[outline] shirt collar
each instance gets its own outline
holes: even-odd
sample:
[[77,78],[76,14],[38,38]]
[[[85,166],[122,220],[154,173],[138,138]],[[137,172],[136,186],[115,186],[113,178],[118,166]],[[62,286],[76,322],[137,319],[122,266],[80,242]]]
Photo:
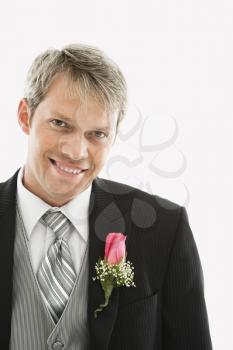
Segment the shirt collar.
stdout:
[[[37,196],[25,188],[22,182],[23,176],[24,168],[21,168],[18,175],[17,182],[17,199],[20,210],[25,227],[26,232],[29,239],[32,232],[35,226],[41,217],[48,209],[52,208],[49,204],[45,202]],[[67,216],[85,242],[87,242],[88,236],[88,229],[83,229],[88,225],[89,205],[90,198],[91,192],[91,184],[86,189],[69,202],[63,206],[59,208],[63,214]]]

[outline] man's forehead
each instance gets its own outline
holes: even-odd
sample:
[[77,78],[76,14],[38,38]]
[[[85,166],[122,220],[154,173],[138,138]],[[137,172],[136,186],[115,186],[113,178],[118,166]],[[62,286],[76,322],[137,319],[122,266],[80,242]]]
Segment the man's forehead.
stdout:
[[93,89],[88,82],[82,79],[77,78],[75,79],[68,75],[68,73],[60,73],[56,78],[54,81],[55,82],[57,81],[63,88],[64,95],[66,98],[79,100],[80,104],[85,105],[85,103],[91,102],[96,104],[98,106],[103,109],[108,109],[106,102],[101,94],[100,90],[97,89],[99,88]]
[[[106,103],[103,98],[98,93],[98,91],[94,91],[90,88],[89,90],[82,86],[84,85],[77,80],[74,80],[66,74],[58,74],[49,88],[48,95],[55,90],[64,97],[67,102],[71,101],[76,103],[73,105],[77,105],[79,110],[85,112],[93,110],[91,114],[97,114],[105,119],[111,124],[117,122],[118,115],[118,111],[113,111],[109,104]],[[60,100],[55,99],[56,104],[54,106],[53,111],[55,115],[60,115],[60,117],[69,118],[70,116],[65,107],[66,107],[64,103],[60,103]]]

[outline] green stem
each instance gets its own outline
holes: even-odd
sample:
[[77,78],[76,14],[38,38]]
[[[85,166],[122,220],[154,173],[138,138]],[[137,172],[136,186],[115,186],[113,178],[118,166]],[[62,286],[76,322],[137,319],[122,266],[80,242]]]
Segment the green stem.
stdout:
[[97,313],[101,312],[103,309],[104,308],[108,305],[109,301],[109,299],[111,295],[113,288],[112,284],[111,286],[107,286],[109,287],[105,290],[104,289],[105,299],[104,303],[99,305],[99,308],[94,311],[94,317],[97,318]]

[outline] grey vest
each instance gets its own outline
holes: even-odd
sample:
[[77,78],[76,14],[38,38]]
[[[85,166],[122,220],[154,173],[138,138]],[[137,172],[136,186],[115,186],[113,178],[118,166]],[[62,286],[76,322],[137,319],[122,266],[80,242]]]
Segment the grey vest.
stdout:
[[59,322],[55,325],[51,316],[47,309],[40,293],[39,286],[32,267],[28,249],[25,230],[22,219],[17,209],[16,228],[16,235],[14,249],[13,291],[13,298],[11,328],[11,333],[10,350],[55,350],[85,350],[89,348],[89,338],[87,322],[87,295],[88,273],[88,248],[86,248],[80,271],[68,302]]

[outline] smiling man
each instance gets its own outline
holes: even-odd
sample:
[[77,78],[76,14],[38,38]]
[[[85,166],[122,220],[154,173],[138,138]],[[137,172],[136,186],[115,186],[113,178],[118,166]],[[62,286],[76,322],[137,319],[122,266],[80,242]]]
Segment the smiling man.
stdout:
[[[204,295],[203,276],[200,259],[185,208],[164,198],[144,192],[133,187],[98,177],[116,138],[119,124],[125,115],[127,100],[127,91],[124,77],[116,64],[97,48],[77,44],[68,46],[60,50],[47,50],[35,59],[28,73],[25,85],[25,94],[18,106],[18,123],[28,138],[28,150],[25,164],[7,181],[0,184],[0,219],[2,252],[0,259],[2,281],[0,304],[3,322],[0,343],[2,349],[21,350],[61,349],[76,350],[212,350]],[[134,267],[134,287],[121,286],[113,289],[107,306],[96,316],[97,307],[104,303],[105,297],[100,281],[94,280],[96,263],[105,257],[106,249],[106,237],[114,237],[115,252],[111,250],[112,257],[124,253]]]
[[29,135],[29,151],[24,173],[24,183],[25,187],[49,204],[55,206],[61,206],[65,204],[87,188],[97,175],[103,166],[116,134],[117,117],[117,113],[110,113],[89,91],[88,101],[82,101],[80,95],[79,97],[76,85],[66,73],[61,73],[56,76],[51,84],[45,97],[37,107],[32,115],[27,99],[21,99],[18,112],[19,122],[23,131]]

